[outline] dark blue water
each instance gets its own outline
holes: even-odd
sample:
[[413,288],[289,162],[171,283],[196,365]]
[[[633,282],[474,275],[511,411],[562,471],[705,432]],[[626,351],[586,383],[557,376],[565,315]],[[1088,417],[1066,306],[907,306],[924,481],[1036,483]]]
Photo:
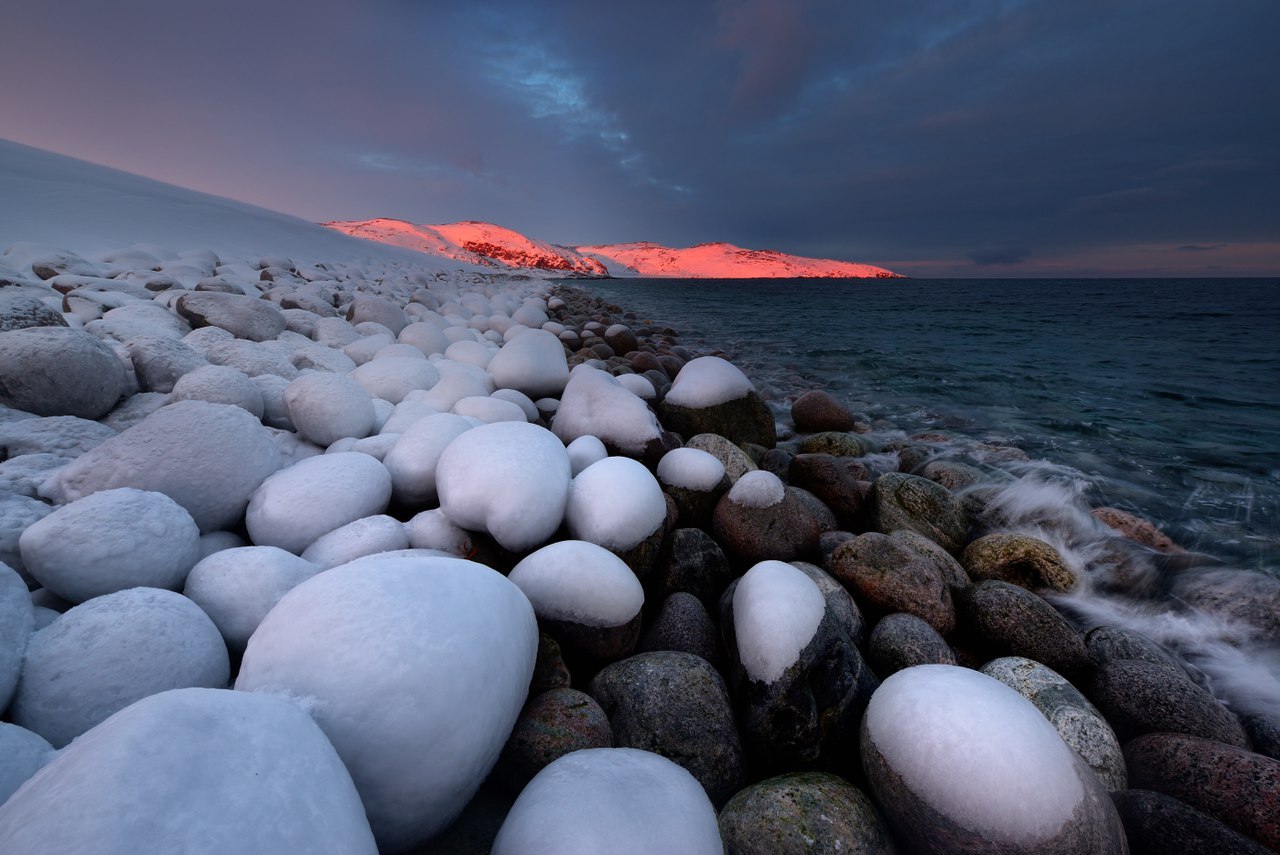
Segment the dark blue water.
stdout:
[[721,350],[747,373],[783,413],[788,395],[823,387],[872,418],[885,420],[907,432],[932,429],[1015,443],[1032,455],[1077,470],[1090,482],[1091,500],[1137,511],[1165,527],[1179,542],[1273,573],[1280,564],[1280,280],[614,280],[571,283],[680,332],[681,343],[706,351]]

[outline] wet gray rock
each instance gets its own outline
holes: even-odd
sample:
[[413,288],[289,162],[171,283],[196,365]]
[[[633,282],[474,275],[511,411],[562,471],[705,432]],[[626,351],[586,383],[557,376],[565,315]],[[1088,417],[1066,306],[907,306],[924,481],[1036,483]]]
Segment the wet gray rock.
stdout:
[[1121,739],[1126,741],[1142,734],[1160,732],[1192,735],[1244,748],[1249,746],[1243,727],[1233,714],[1210,694],[1187,679],[1176,679],[1164,666],[1133,660],[1106,663],[1098,668],[1089,687],[1090,696],[1107,717]]
[[1126,743],[1125,754],[1132,788],[1156,791],[1172,797],[1224,823],[1240,833],[1273,850],[1280,851],[1280,761],[1233,746],[1192,736],[1155,732]]
[[615,747],[639,748],[660,754],[685,768],[702,784],[713,804],[721,805],[745,783],[745,759],[725,683],[719,674],[704,658],[686,653],[664,651],[639,654],[606,667],[591,680],[590,691],[609,718]]
[[1044,664],[1061,673],[1074,676],[1088,668],[1091,663],[1081,634],[1045,600],[1022,588],[1002,581],[987,581],[975,585],[959,596],[958,608],[964,624],[997,651],[1027,658]]
[[194,327],[213,326],[227,331],[237,338],[253,341],[264,341],[274,339],[286,328],[285,318],[280,308],[269,301],[241,294],[231,294],[215,292],[192,292],[180,296],[174,303],[175,310]]
[[785,478],[793,486],[807,490],[815,495],[833,511],[842,528],[853,530],[863,527],[864,521],[863,507],[865,502],[864,485],[871,480],[870,472],[863,463],[853,458],[822,454],[800,454],[791,459]]
[[42,416],[74,416],[95,420],[110,411],[128,388],[126,371],[122,361],[109,346],[83,331],[64,327],[35,327],[0,332],[0,405]]
[[1101,626],[1090,629],[1085,636],[1085,642],[1092,661],[1098,667],[1111,662],[1134,660],[1164,667],[1174,679],[1195,678],[1184,663],[1162,645],[1132,630],[1114,626]]
[[947,636],[955,629],[956,615],[951,592],[946,576],[947,571],[935,557],[903,543],[905,539],[920,537],[912,532],[899,531],[891,535],[869,532],[844,543],[833,552],[830,561],[831,573],[860,601],[882,613],[904,612],[921,618],[942,635]]
[[737,793],[722,809],[719,816],[720,830],[728,855],[801,855],[835,852],[857,855],[888,855],[896,851],[891,837],[870,799],[846,780],[829,773],[812,772],[782,775],[755,784]]
[[1263,573],[1230,569],[1222,569],[1183,574],[1174,587],[1174,594],[1185,603],[1226,619],[1246,623],[1273,642],[1280,642],[1280,579]]
[[1123,790],[1128,785],[1121,746],[1111,726],[1098,710],[1064,677],[1041,663],[1021,657],[1005,657],[988,662],[980,671],[1009,686],[1032,702],[1045,716],[1062,738],[1095,772],[1109,791]]
[[664,427],[685,437],[691,437],[705,433],[717,434],[735,443],[753,443],[769,448],[775,447],[777,440],[773,416],[767,405],[754,390],[743,397],[710,406],[697,408],[679,406],[665,399],[658,407],[659,419]]
[[531,679],[530,692],[531,696],[553,689],[570,687],[572,683],[571,673],[566,665],[558,642],[544,632],[539,631],[539,642],[533,675]]
[[799,450],[801,454],[825,454],[834,456],[856,458],[872,452],[872,444],[865,438],[849,432],[828,431],[812,435],[801,442]]
[[853,413],[844,405],[827,392],[819,390],[812,390],[803,394],[792,403],[791,414],[797,433],[817,433],[830,431],[843,432],[853,431],[856,420]]
[[665,599],[659,612],[645,631],[638,646],[639,652],[674,651],[700,656],[719,670],[724,667],[724,658],[721,652],[718,632],[707,610],[699,599],[690,593],[680,591],[672,594]]
[[544,767],[559,757],[576,750],[613,747],[613,739],[609,720],[604,711],[589,694],[570,688],[555,688],[532,697],[522,710],[504,747],[494,773],[510,785],[520,789]]
[[719,545],[707,532],[694,528],[676,528],[668,538],[662,556],[656,566],[649,588],[663,598],[670,594],[683,591],[692,594],[710,611],[718,608],[719,598],[734,577],[728,561]]
[[969,575],[975,581],[994,579],[1012,583],[1033,591],[1046,590],[1058,592],[1069,592],[1079,585],[1078,576],[1062,559],[1058,552],[1046,542],[1026,535],[995,533],[978,538],[967,545],[959,559]]
[[968,535],[968,521],[959,500],[944,487],[922,477],[900,473],[887,473],[876,479],[872,486],[869,497],[869,525],[873,530],[886,534],[902,529],[913,531],[937,543],[953,555],[958,555],[965,545]]
[[1275,716],[1259,715],[1248,715],[1241,720],[1255,752],[1280,761],[1280,719]]
[[924,477],[941,485],[954,493],[982,482],[986,477],[983,472],[972,466],[958,461],[950,460],[936,460],[925,463],[920,474]]
[[876,623],[868,643],[867,659],[873,671],[883,679],[898,671],[918,665],[931,664],[957,665],[953,650],[938,632],[922,619],[911,614],[897,613],[887,615]]
[[1167,795],[1149,790],[1125,790],[1112,793],[1112,799],[1124,824],[1131,855],[1166,855],[1170,853],[1213,853],[1217,855],[1266,855],[1271,851],[1219,821]]

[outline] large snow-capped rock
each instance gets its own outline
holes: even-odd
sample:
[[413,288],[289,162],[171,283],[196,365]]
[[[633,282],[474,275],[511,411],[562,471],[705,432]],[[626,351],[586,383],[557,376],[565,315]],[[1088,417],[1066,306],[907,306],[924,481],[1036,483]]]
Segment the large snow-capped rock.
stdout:
[[460,559],[373,556],[320,573],[292,590],[271,610],[249,641],[235,688],[306,699],[309,711],[335,746],[354,779],[381,849],[397,852],[422,842],[447,826],[468,801],[494,764],[525,700],[538,646],[537,624],[529,601],[511,581],[492,569]]
[[376,855],[377,850],[357,792],[337,753],[318,727],[297,705],[281,699],[220,689],[187,688],[163,692],[134,703],[98,725],[56,756],[0,807],[0,852],[54,855],[133,855],[140,852],[234,852],[238,855],[274,855],[285,852]]

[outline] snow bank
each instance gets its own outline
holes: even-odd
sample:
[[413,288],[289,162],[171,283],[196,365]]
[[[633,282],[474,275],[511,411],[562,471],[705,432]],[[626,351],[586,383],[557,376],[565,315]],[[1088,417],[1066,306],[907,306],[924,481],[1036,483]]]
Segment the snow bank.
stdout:
[[289,592],[263,621],[247,647],[236,688],[302,699],[335,747],[354,779],[381,849],[396,850],[412,847],[447,826],[472,796],[496,760],[524,702],[537,651],[538,633],[532,607],[519,589],[498,572],[471,562],[449,558],[391,558],[375,556],[323,572]]
[[539,618],[571,622],[592,627],[612,627],[626,624],[639,613],[644,601],[643,588],[632,570],[618,557],[604,548],[585,541],[560,541],[537,550],[519,562],[509,575],[510,580],[525,593]]
[[290,852],[342,855],[376,855],[377,851],[358,794],[338,755],[318,727],[295,705],[280,699],[216,689],[187,688],[157,694],[134,703],[94,728],[60,753],[0,808],[0,851],[15,853],[94,853],[98,855],[134,855],[141,852],[233,852],[239,855],[273,855]]
[[535,853],[607,853],[614,855],[648,855],[652,853],[681,853],[685,855],[720,855],[724,851],[715,810],[701,785],[688,771],[658,754],[631,748],[582,749],[561,757],[544,768],[525,788],[512,807],[493,844],[492,855],[531,855]]
[[740,660],[752,680],[772,683],[795,663],[816,632],[825,614],[825,599],[816,584],[804,572],[784,562],[771,560],[756,564],[741,578],[733,597],[733,623]]

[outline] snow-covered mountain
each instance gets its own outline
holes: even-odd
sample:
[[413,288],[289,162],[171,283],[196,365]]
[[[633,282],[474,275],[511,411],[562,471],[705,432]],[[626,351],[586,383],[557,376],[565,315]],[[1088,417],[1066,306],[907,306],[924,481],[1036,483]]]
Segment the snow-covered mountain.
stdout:
[[418,225],[399,220],[383,218],[368,221],[324,223],[329,228],[351,235],[460,261],[515,271],[546,271],[558,275],[673,278],[890,278],[898,274],[872,265],[788,255],[776,251],[743,249],[727,243],[706,243],[686,248],[673,248],[649,242],[571,247],[536,241],[516,231],[488,223],[471,221],[439,225]]
[[602,262],[585,256],[569,247],[559,246],[531,239],[510,229],[488,223],[469,221],[438,225],[418,225],[395,219],[380,218],[366,221],[324,223],[326,227],[350,235],[461,261],[506,270],[533,271],[548,271],[557,275],[608,276],[608,271]]

